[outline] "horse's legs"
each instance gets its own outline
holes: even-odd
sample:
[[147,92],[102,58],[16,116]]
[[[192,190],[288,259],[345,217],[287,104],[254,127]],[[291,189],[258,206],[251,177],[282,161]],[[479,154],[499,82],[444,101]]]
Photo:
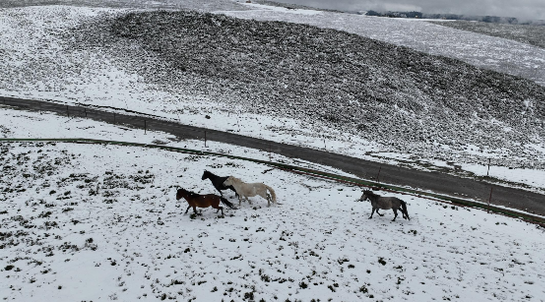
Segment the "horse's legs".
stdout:
[[377,214],[382,217],[383,215],[384,217],[384,212],[383,214],[379,213],[379,208],[377,208],[376,211]]
[[186,210],[184,214],[188,214],[187,213],[191,207],[191,205],[189,205]]
[[370,216],[369,219],[371,219],[375,210],[376,210],[376,208],[372,208],[372,211]]
[[275,203],[271,194],[267,193],[267,198],[269,202],[270,204],[270,202]]
[[397,209],[393,208],[392,209],[393,211],[395,216],[394,217],[392,221],[395,221],[396,217],[397,219],[398,214],[397,213]]
[[227,188],[233,191],[234,192],[236,197],[238,198],[239,196],[238,192],[236,190],[233,186],[228,186]]

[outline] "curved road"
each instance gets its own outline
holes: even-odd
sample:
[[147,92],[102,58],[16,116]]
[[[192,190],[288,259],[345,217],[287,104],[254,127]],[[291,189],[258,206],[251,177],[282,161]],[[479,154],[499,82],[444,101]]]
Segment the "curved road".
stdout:
[[439,172],[427,172],[365,160],[358,158],[341,155],[243,136],[232,133],[219,131],[184,125],[173,121],[164,120],[158,117],[132,112],[121,113],[119,108],[110,111],[89,106],[66,105],[44,101],[19,99],[0,96],[0,104],[27,110],[40,110],[54,112],[63,115],[84,117],[103,122],[127,125],[138,128],[169,133],[183,139],[203,139],[206,131],[206,139],[215,141],[273,152],[286,156],[305,160],[333,167],[355,175],[363,179],[374,180],[380,171],[380,182],[432,191],[438,193],[456,197],[464,196],[485,202],[489,200],[491,189],[493,193],[491,203],[521,210],[540,215],[545,215],[545,195],[534,193],[519,189],[506,187],[455,176]]

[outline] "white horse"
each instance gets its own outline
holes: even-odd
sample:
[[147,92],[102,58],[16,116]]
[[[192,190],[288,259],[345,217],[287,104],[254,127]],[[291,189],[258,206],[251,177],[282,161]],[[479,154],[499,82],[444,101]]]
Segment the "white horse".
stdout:
[[262,183],[245,183],[238,178],[230,176],[222,183],[226,186],[233,186],[238,194],[239,202],[240,206],[243,196],[251,205],[251,201],[247,197],[253,197],[258,195],[267,200],[269,207],[271,202],[276,203],[276,194],[272,188]]

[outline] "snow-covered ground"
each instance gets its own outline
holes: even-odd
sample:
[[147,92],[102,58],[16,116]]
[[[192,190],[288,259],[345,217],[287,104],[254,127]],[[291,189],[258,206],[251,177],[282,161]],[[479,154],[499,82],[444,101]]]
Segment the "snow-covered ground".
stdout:
[[[361,188],[293,174],[262,165],[218,157],[182,154],[136,147],[50,143],[1,143],[0,150],[3,159],[0,186],[0,263],[0,297],[7,301],[94,301],[113,300],[126,301],[171,299],[185,301],[431,301],[435,300],[468,301],[545,301],[545,256],[542,252],[544,229],[518,220],[438,203],[424,199],[393,194],[407,201],[411,220],[398,219],[393,223],[391,210],[369,220],[370,204],[356,201],[361,196]],[[104,124],[83,119],[62,117],[46,113],[32,113],[3,108],[2,112],[9,122],[2,125],[2,134],[11,137],[88,137],[143,142],[167,142],[174,146],[203,149],[203,141],[178,141],[169,135]],[[267,207],[265,200],[254,196],[252,205],[244,203],[236,210],[225,209],[225,217],[220,218],[212,208],[203,209],[200,216],[184,215],[185,201],[175,201],[176,188],[183,187],[201,194],[216,192],[210,182],[200,178],[205,168],[219,175],[236,175],[249,182],[260,181],[274,187],[280,204]],[[257,158],[292,161],[273,154],[209,142],[208,150]],[[236,204],[236,196],[226,191],[226,197]]]
[[[392,213],[367,219],[371,209],[367,202],[357,202],[362,188],[292,174],[262,165],[218,157],[182,154],[134,147],[48,143],[1,143],[0,151],[2,158],[0,180],[0,297],[7,301],[183,300],[188,301],[409,301],[457,300],[462,301],[545,301],[545,280],[544,229],[518,220],[438,203],[415,197],[391,194],[407,201],[411,220],[391,221]],[[320,133],[295,119],[281,119],[246,113],[206,99],[206,95],[192,95],[143,82],[138,75],[119,68],[113,58],[104,53],[87,49],[67,52],[60,37],[63,32],[101,14],[119,14],[126,9],[49,6],[0,9],[1,95],[129,108],[197,125],[389,162],[413,160],[411,155],[381,152],[381,146],[333,129],[322,128]],[[44,113],[27,112],[0,107],[0,136],[5,137],[79,137],[157,143],[294,163],[337,173],[344,172],[264,152],[212,142],[180,141],[168,135]],[[226,216],[220,219],[213,209],[204,209],[201,216],[184,215],[185,201],[175,201],[175,189],[183,187],[201,194],[216,193],[210,182],[200,178],[205,168],[219,175],[235,175],[248,182],[261,181],[274,188],[281,204],[267,207],[265,201],[256,196],[252,205],[244,203],[236,210],[225,209]],[[532,186],[537,190],[545,188],[544,172],[528,169],[507,169],[491,166],[491,176]],[[307,11],[287,11],[292,20],[325,15]],[[485,165],[464,165],[462,169],[486,175]],[[418,159],[439,166],[447,164],[428,158]],[[197,122],[193,116],[205,114],[212,116]],[[347,26],[346,19],[337,19],[337,26]],[[236,197],[228,192],[225,197],[236,203]],[[369,22],[400,23],[373,19]],[[257,10],[252,16],[263,16]]]

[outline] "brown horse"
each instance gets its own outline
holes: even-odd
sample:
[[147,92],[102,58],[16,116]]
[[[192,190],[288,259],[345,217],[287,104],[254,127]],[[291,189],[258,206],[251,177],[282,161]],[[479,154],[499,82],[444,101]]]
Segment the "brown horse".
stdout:
[[187,201],[189,205],[184,214],[188,214],[187,213],[192,206],[195,214],[197,214],[196,206],[197,207],[205,208],[211,206],[221,212],[223,217],[223,207],[219,205],[221,201],[230,208],[235,208],[233,204],[224,198],[220,196],[212,194],[201,195],[181,188],[177,190],[176,201],[183,197]]
[[381,214],[377,211],[380,209],[392,209],[395,215],[392,221],[396,221],[394,220],[398,217],[397,210],[401,211],[404,219],[410,220],[406,204],[404,201],[395,197],[383,197],[377,194],[376,194],[369,190],[365,190],[359,200],[360,201],[368,199],[371,203],[372,207],[372,211],[369,219],[371,219],[375,211],[379,216],[383,216],[385,214]]

